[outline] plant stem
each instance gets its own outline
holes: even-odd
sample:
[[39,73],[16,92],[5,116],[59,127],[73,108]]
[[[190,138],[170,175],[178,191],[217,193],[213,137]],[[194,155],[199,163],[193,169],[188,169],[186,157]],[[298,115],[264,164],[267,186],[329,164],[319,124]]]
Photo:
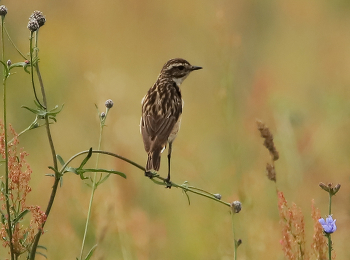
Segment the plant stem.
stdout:
[[332,260],[332,245],[331,236],[329,233],[328,238],[328,248],[329,260]]
[[238,244],[235,237],[234,221],[234,216],[235,214],[232,210],[231,212],[231,218],[232,226],[232,230],[234,245],[234,260],[237,260],[237,254]]
[[[8,76],[7,72],[5,67],[4,66],[3,73],[3,103],[4,109],[3,109],[4,131],[4,140],[5,146],[4,144],[5,152],[5,196],[6,204],[7,218],[8,228],[7,232],[9,237],[9,243],[11,259],[13,260],[14,258],[12,239],[12,232],[11,215],[9,199],[9,172],[8,151],[8,147],[7,142],[8,144],[7,127],[7,114],[6,110],[7,106],[6,97],[6,83]],[[4,20],[5,16],[3,14],[1,17],[1,38],[2,50],[2,54],[1,58],[5,65],[4,54],[5,49],[4,46]]]
[[[33,38],[34,32],[31,31],[30,38],[30,59],[31,75],[31,79],[34,95],[36,100],[39,105],[45,108],[46,108],[46,106],[44,107],[40,102],[37,96],[37,95],[35,87],[34,79],[33,66]],[[36,54],[36,58],[37,60],[37,56]],[[36,63],[38,63],[37,61]],[[37,51],[36,52],[37,54]]]
[[[46,114],[45,119],[45,125],[49,143],[53,162],[55,171],[59,169],[58,168],[57,159],[54,144],[52,138],[48,116]],[[59,182],[61,176],[55,173],[55,180],[52,189],[49,202],[45,212],[47,218],[50,213],[56,194]],[[40,73],[38,61],[35,66],[41,89],[41,93],[43,98],[44,108],[47,112],[47,101],[43,81]],[[42,232],[39,230],[35,237],[35,239],[31,251],[30,256],[30,260],[35,260],[36,249],[38,245]],[[33,33],[31,33],[30,44],[31,69],[32,79],[32,83],[34,91],[35,92],[33,73],[33,53],[32,45]],[[38,31],[36,31],[36,35],[35,48],[36,59],[38,59]],[[41,228],[43,229],[46,222],[45,220]],[[40,104],[37,98],[36,98],[38,103]]]
[[[328,248],[329,260],[332,260],[332,247],[331,234],[329,234],[327,235],[328,239]],[[329,193],[329,215],[331,215],[332,197],[333,196],[330,190]]]
[[[220,203],[226,206],[231,207],[231,204],[215,198],[207,194],[209,192],[205,192],[205,193],[197,191],[197,189],[193,189],[185,186],[186,185],[180,185],[173,182],[171,182],[171,186],[174,187],[179,188],[186,192],[190,192],[210,199]],[[122,156],[109,152],[105,151],[93,150],[92,153],[97,153],[104,154],[118,158],[136,167],[144,172],[145,172],[145,168],[142,166]],[[81,155],[86,154],[90,151],[86,150],[78,153],[74,155],[64,164],[59,172],[61,174],[63,174],[65,169],[69,164],[70,162],[76,158]],[[164,182],[166,180],[165,178],[158,176],[160,175],[155,175],[152,180],[154,179],[158,179],[164,181],[161,185],[165,185]]]
[[[80,255],[79,259],[82,260],[84,247],[85,245],[86,237],[88,229],[89,222],[91,213],[94,194],[97,188],[96,184],[96,180],[97,172],[95,172],[93,178],[91,194],[90,198],[88,211],[86,220],[85,227],[82,244],[81,248]],[[100,119],[100,129],[98,146],[98,150],[100,150],[101,146],[102,138],[102,134],[105,120],[107,116],[108,112],[108,109],[106,115],[104,119]],[[98,168],[99,156],[100,155],[98,152],[97,156],[95,169],[96,168],[97,169]]]

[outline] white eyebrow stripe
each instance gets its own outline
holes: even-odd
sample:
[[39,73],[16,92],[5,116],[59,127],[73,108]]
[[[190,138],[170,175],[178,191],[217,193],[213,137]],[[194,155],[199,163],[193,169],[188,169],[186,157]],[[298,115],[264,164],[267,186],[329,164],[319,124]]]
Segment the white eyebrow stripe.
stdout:
[[182,63],[174,63],[176,64],[171,64],[168,68],[168,69],[172,69],[173,67],[184,66],[186,66]]

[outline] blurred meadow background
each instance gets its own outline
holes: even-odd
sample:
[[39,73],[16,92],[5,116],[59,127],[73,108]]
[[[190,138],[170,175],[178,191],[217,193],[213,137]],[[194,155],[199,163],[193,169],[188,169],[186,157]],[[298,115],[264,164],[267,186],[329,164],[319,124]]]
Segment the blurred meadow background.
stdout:
[[[202,66],[203,70],[191,74],[181,87],[185,103],[181,130],[174,144],[172,158],[172,180],[179,184],[187,181],[192,185],[222,195],[222,199],[229,202],[236,200],[242,201],[243,209],[235,218],[236,236],[244,241],[238,251],[238,259],[284,259],[280,244],[281,234],[277,204],[276,186],[266,178],[265,167],[270,158],[256,127],[256,118],[270,126],[281,158],[276,162],[277,186],[285,195],[289,203],[295,202],[305,215],[307,246],[309,251],[312,239],[311,199],[324,217],[328,211],[328,196],[318,187],[319,182],[341,184],[342,188],[333,201],[333,216],[337,221],[338,230],[332,236],[337,259],[350,259],[350,195],[349,179],[350,164],[350,2],[345,0],[327,1],[259,1],[227,0],[207,1],[113,0],[97,1],[75,0],[48,1],[42,0],[22,1],[4,0],[0,3],[7,6],[6,27],[13,40],[22,52],[29,53],[28,17],[35,10],[41,10],[48,20],[40,32],[39,42],[41,71],[46,88],[49,107],[64,104],[64,108],[51,128],[57,152],[66,160],[76,153],[91,147],[97,149],[99,125],[95,104],[103,111],[105,100],[112,99],[115,105],[109,112],[101,149],[119,154],[144,165],[147,159],[139,129],[142,98],[154,83],[163,65],[168,59],[177,57],[186,58],[192,65]],[[233,259],[233,239],[229,209],[218,203],[190,194],[191,206],[180,189],[173,188],[169,190],[153,184],[141,171],[115,158],[101,156],[99,167],[118,170],[127,174],[127,180],[113,175],[96,190],[86,250],[98,243],[93,259],[219,259],[226,260]],[[63,185],[59,189],[40,244],[46,246],[48,259],[74,259],[79,255],[91,189],[76,175],[67,173],[63,179]],[[22,135],[19,142],[30,155],[27,159],[33,170],[29,201],[45,209],[50,195],[53,179],[43,175],[51,171],[46,167],[53,164],[44,127]],[[29,75],[19,69],[8,81],[9,121],[18,133],[33,121],[34,116],[20,106],[33,106],[33,95]],[[7,40],[5,60],[22,61]],[[167,161],[163,153],[160,175],[166,177]],[[0,259],[7,257],[5,251],[0,248]]]

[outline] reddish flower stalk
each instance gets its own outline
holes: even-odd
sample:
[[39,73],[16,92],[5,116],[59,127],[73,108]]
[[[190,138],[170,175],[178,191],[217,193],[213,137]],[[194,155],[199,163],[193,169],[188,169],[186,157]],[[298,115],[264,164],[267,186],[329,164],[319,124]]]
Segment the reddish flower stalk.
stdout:
[[[32,171],[30,166],[25,159],[28,155],[22,148],[18,150],[19,141],[17,134],[10,125],[9,129],[13,138],[9,144],[8,142],[8,153],[5,152],[5,136],[3,123],[0,120],[0,153],[3,159],[8,158],[8,167],[9,173],[8,177],[9,189],[9,194],[7,194],[10,204],[10,217],[12,226],[12,240],[13,252],[17,257],[25,252],[30,252],[35,235],[40,229],[42,225],[46,220],[46,216],[44,212],[40,210],[40,206],[28,206],[26,203],[26,199],[28,194],[31,190],[29,183]],[[4,221],[5,222],[0,224],[0,234],[4,247],[8,247],[10,243],[7,231],[9,227],[5,216]],[[6,204],[6,195],[4,190],[0,194],[0,200],[2,212],[5,212]],[[28,212],[31,212],[31,218],[30,223],[25,227],[21,222]],[[0,183],[4,182],[3,177],[1,177]]]
[[285,198],[283,192],[278,191],[278,205],[280,216],[280,221],[282,228],[282,238],[280,242],[286,258],[290,260],[297,260],[301,259],[305,260],[310,259],[305,251],[305,228],[304,217],[300,209],[293,203],[291,207],[289,207]]
[[319,209],[314,207],[314,200],[312,200],[312,213],[311,215],[314,222],[314,230],[313,241],[311,245],[311,246],[313,250],[313,254],[315,257],[315,259],[322,260],[327,260],[327,254],[328,250],[327,241],[323,233],[323,229],[320,223],[319,222],[320,217],[321,219],[321,215]]

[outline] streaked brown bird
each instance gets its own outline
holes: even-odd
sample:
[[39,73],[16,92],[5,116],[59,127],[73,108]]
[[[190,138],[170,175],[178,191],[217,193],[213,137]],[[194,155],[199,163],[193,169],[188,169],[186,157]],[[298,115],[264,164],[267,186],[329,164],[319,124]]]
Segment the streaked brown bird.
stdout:
[[168,153],[168,176],[166,180],[167,186],[170,189],[170,161],[172,149],[172,144],[180,128],[183,103],[180,87],[181,84],[192,71],[201,69],[203,67],[193,66],[186,60],[179,58],[174,58],[165,63],[154,85],[150,88],[145,96],[142,100],[142,115],[140,125],[140,129],[143,139],[145,150],[148,154],[145,175],[149,177],[153,176],[153,171],[159,171],[161,158],[161,154],[169,142]]

